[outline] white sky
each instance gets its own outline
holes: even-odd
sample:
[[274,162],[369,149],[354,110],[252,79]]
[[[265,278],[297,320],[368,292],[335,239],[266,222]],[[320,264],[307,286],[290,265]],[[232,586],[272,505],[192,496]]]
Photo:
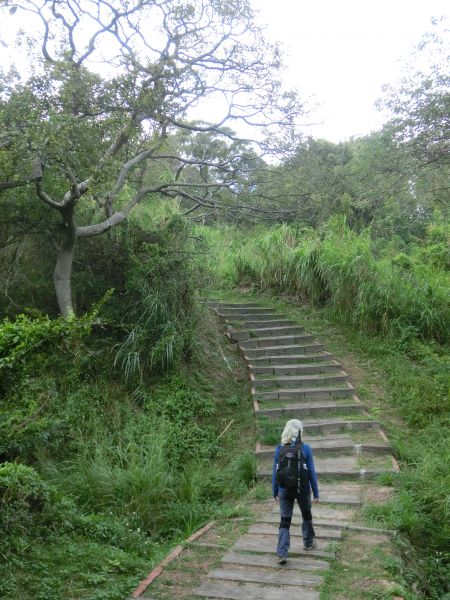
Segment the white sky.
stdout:
[[[283,79],[286,88],[297,87],[303,100],[312,97],[312,104],[319,103],[321,107],[306,119],[311,125],[302,129],[303,133],[336,142],[368,133],[382,126],[383,117],[375,108],[374,103],[382,94],[382,84],[393,83],[400,77],[402,64],[425,32],[432,30],[431,17],[450,16],[450,0],[314,0],[249,0],[258,13],[259,23],[266,25],[266,38],[281,42],[284,49],[286,68]],[[7,48],[0,46],[0,65],[13,61],[21,71],[20,59],[10,45],[18,28],[24,25],[24,15],[8,16],[8,26],[0,31],[0,39],[9,42]],[[207,110],[213,119],[214,108],[211,104]],[[205,108],[199,107],[203,117]]]
[[321,103],[321,108],[310,120],[321,124],[309,126],[303,130],[305,134],[338,142],[350,137],[366,134],[382,125],[383,119],[374,106],[375,100],[381,96],[381,86],[386,83],[393,83],[400,77],[401,65],[399,58],[407,58],[424,33],[432,29],[431,17],[450,16],[450,1],[444,0],[251,0],[252,7],[260,11],[259,21],[267,25],[266,36],[283,44],[287,69],[284,78],[287,87],[297,87],[302,98],[313,95],[316,102]]

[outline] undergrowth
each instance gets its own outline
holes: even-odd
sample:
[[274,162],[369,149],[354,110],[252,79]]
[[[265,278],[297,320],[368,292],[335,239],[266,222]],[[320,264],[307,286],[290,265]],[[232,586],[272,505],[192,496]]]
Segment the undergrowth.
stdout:
[[[114,236],[102,239],[83,249],[86,255],[98,253],[99,279],[76,271],[74,288],[78,307],[104,295],[102,300],[82,316],[70,319],[50,318],[35,310],[0,321],[0,527],[2,534],[0,569],[0,598],[122,600],[174,544],[223,511],[229,513],[254,480],[254,468],[245,449],[253,446],[252,415],[246,382],[237,358],[223,341],[215,320],[196,298],[200,275],[189,239],[189,229],[176,213],[169,211],[146,228],[133,222]],[[112,270],[113,278],[102,277],[102,264]],[[115,248],[116,272],[109,263]],[[113,283],[115,289],[108,291],[107,283]]]

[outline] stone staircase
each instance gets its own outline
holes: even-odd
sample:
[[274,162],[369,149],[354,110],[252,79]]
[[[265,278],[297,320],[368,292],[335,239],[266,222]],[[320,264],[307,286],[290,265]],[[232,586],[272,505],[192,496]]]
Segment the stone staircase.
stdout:
[[299,527],[300,513],[296,506],[291,533],[291,548],[287,565],[279,566],[275,553],[279,521],[278,507],[270,497],[255,522],[223,557],[219,568],[212,570],[194,594],[201,597],[237,600],[279,600],[294,597],[300,600],[318,600],[323,574],[329,567],[329,560],[333,558],[335,545],[346,530],[373,531],[352,522],[362,502],[362,481],[370,480],[383,473],[399,471],[397,464],[391,455],[391,448],[377,421],[371,418],[341,364],[298,324],[277,312],[254,303],[235,304],[211,301],[210,306],[224,322],[229,339],[236,342],[248,366],[254,410],[258,421],[260,439],[255,450],[257,461],[257,477],[262,480],[271,478],[274,450],[286,421],[291,418],[300,418],[304,424],[304,441],[312,447],[319,480],[320,502],[312,507],[318,549],[304,551]]

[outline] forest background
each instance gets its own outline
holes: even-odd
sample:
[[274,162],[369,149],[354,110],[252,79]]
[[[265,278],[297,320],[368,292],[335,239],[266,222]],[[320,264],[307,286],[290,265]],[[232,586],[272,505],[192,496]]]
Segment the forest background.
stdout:
[[[297,135],[294,121],[306,111],[297,95],[281,89],[279,48],[266,44],[246,2],[71,2],[4,2],[2,10],[25,11],[36,18],[36,34],[22,37],[31,61],[26,78],[13,69],[0,73],[0,376],[0,519],[3,532],[0,594],[7,599],[24,593],[35,598],[121,598],[167,547],[218,513],[232,514],[234,501],[254,482],[253,456],[237,440],[251,420],[244,418],[234,438],[219,438],[227,415],[249,414],[248,400],[238,384],[217,394],[203,357],[220,353],[217,328],[201,301],[218,290],[275,295],[312,306],[344,332],[378,366],[400,425],[390,432],[403,472],[391,483],[397,490],[393,501],[372,513],[373,519],[401,532],[399,544],[411,597],[441,598],[448,591],[450,522],[449,481],[449,231],[450,120],[449,32],[426,34],[417,50],[434,58],[427,72],[416,72],[412,63],[403,80],[386,91],[382,101],[392,118],[379,132],[338,144]],[[189,108],[210,97],[224,106],[224,119],[215,124],[189,120]],[[240,123],[257,129],[257,142],[237,136]]]

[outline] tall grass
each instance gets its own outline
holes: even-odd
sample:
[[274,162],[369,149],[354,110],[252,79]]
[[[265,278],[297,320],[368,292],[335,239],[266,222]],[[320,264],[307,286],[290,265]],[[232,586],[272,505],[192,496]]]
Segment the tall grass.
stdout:
[[406,335],[428,341],[447,343],[450,337],[450,307],[449,302],[450,278],[447,272],[413,258],[406,268],[391,258],[377,257],[374,252],[369,229],[358,235],[350,229],[341,218],[335,218],[319,231],[283,225],[245,236],[237,234],[239,243],[236,248],[231,244],[224,250],[222,245],[215,255],[219,275],[226,273],[228,281],[235,285],[249,284],[260,290],[272,290],[278,293],[289,293],[318,306],[328,306],[337,317],[351,323],[362,331],[396,337]]
[[419,244],[412,244],[401,254],[388,253],[380,240],[372,241],[370,229],[358,234],[350,230],[342,218],[334,218],[319,230],[284,225],[247,232],[237,231],[225,246],[221,236],[232,236],[231,230],[215,232],[210,238],[215,261],[210,262],[217,274],[216,283],[220,285],[220,278],[226,275],[225,285],[252,288],[254,292],[266,292],[290,297],[320,308],[327,318],[341,324],[365,354],[370,355],[384,376],[390,400],[404,420],[405,427],[392,435],[403,468],[396,482],[398,493],[393,501],[385,506],[372,508],[372,517],[403,532],[412,544],[407,553],[416,552],[415,577],[425,597],[438,599],[447,591],[450,544],[450,470],[450,403],[449,384],[450,360],[448,349],[450,334],[450,281],[448,255],[448,231],[443,227],[429,229],[429,237]]

